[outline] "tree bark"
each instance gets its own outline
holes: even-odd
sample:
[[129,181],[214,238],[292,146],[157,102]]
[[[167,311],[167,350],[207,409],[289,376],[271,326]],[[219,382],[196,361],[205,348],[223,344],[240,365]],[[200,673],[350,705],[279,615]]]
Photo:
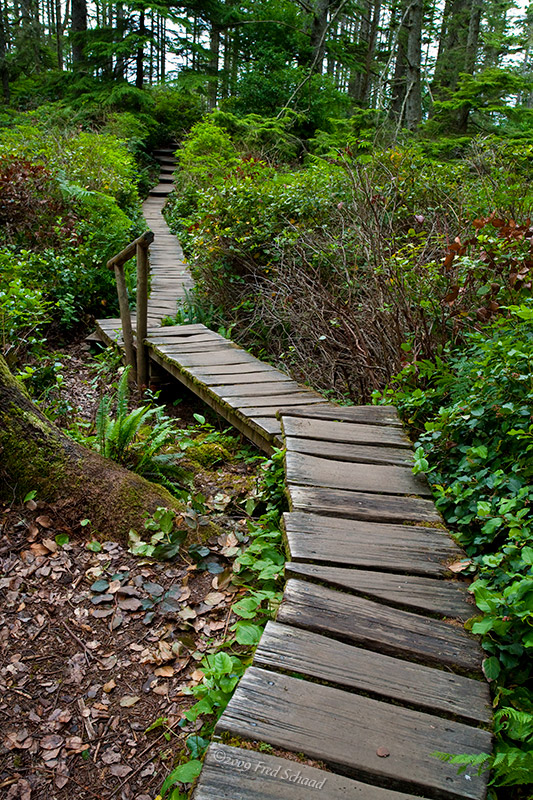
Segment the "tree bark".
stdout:
[[399,128],[405,127],[412,131],[420,123],[421,117],[421,35],[423,12],[423,5],[422,0],[407,0],[402,9],[403,13],[401,27],[398,39],[398,46],[392,92],[391,113]]
[[10,98],[9,72],[6,58],[8,46],[7,25],[7,14],[5,14],[4,9],[0,0],[0,78],[2,86],[3,97],[5,102],[9,104]]
[[183,510],[179,503],[166,489],[143,478],[71,440],[49,420],[34,405],[23,387],[11,374],[4,359],[0,354],[0,496],[9,500],[22,500],[29,491],[36,490],[38,498],[59,507],[64,518],[72,525],[78,524],[81,519],[89,518],[93,527],[106,537],[125,538],[131,528],[143,530],[145,512],[151,514],[160,506]]
[[72,0],[71,23],[72,47],[72,65],[75,67],[84,62],[84,55],[85,35],[87,31],[87,5],[86,0]]
[[144,37],[146,32],[145,23],[145,13],[143,9],[140,13],[139,22],[139,29],[140,43],[137,49],[136,60],[136,79],[135,84],[136,88],[142,89],[144,81]]

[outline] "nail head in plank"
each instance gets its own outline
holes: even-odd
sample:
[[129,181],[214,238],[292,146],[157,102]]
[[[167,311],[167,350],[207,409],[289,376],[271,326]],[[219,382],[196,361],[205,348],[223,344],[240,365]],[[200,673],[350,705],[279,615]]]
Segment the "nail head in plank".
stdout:
[[389,495],[380,495],[362,492],[291,485],[288,492],[290,508],[294,511],[306,511],[311,509],[316,513],[377,522],[410,523],[443,523],[432,501],[418,498]]
[[459,718],[468,724],[489,723],[491,719],[491,700],[489,687],[485,681],[459,676],[444,670],[436,669],[336,641],[316,633],[269,621],[254,654],[254,665],[265,668],[292,672],[406,705],[428,712]]
[[445,529],[399,525],[323,516],[319,514],[299,512],[288,512],[283,515],[283,525],[292,561],[315,561],[357,567],[364,567],[413,574],[436,576],[443,575],[447,570],[446,564],[464,557],[464,553],[453,541]]
[[482,652],[476,639],[460,626],[410,612],[385,606],[380,603],[307,582],[291,578],[287,583],[277,621],[330,635],[395,657],[402,657],[425,664],[447,667],[461,674],[481,671]]
[[194,794],[194,800],[309,800],[316,795],[321,800],[420,800],[420,797],[391,791],[359,782],[344,776],[265,753],[225,745],[213,742],[208,749]]
[[[491,733],[434,716],[292,677],[250,667],[244,675],[217,726],[216,732],[225,731],[251,739],[262,741],[325,761],[354,776],[388,788],[405,791],[416,791],[433,798],[480,800],[485,797],[488,775],[477,776],[475,767],[468,767],[465,774],[458,775],[456,766],[439,760],[432,756],[435,751],[475,754],[491,750]],[[387,758],[377,755],[381,747],[388,751]]]
[[288,451],[318,456],[337,460],[371,464],[382,464],[412,467],[414,460],[412,450],[405,448],[381,447],[333,442],[325,440],[290,437],[285,437],[285,446]]
[[472,597],[468,594],[466,585],[457,580],[441,580],[432,578],[373,571],[291,562],[285,564],[285,572],[287,576],[318,581],[399,607],[403,607],[422,613],[428,613],[465,621],[476,614],[476,606],[467,601]]
[[286,408],[282,416],[282,428],[286,437],[321,439],[329,441],[364,445],[385,446],[412,448],[412,444],[401,429],[391,426],[383,426],[350,422],[336,422],[336,421],[307,418],[300,411],[300,417],[288,416]]
[[325,488],[350,490],[384,494],[412,494],[431,497],[432,493],[425,478],[414,475],[409,468],[396,466],[359,464],[333,460],[287,450],[285,458],[287,484],[305,485]]

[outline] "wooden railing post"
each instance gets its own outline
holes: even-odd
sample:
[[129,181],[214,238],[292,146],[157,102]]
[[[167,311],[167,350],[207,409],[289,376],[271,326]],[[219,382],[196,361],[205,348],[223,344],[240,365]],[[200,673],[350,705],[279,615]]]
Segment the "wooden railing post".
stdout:
[[137,291],[136,302],[137,320],[136,324],[137,338],[137,381],[139,386],[147,386],[149,381],[148,368],[148,357],[147,348],[144,342],[147,336],[147,316],[148,294],[148,244],[144,243],[137,243]]
[[[131,243],[123,250],[107,262],[107,266],[115,271],[124,345],[126,357],[126,363],[132,367],[132,377],[141,386],[146,386],[148,382],[148,363],[146,347],[143,343],[147,335],[148,266],[148,249],[154,238],[153,232],[147,231]],[[123,264],[135,255],[137,259],[137,320],[136,325],[137,347],[137,360],[135,356],[131,319]]]
[[136,381],[136,366],[131,319],[123,263],[117,263],[114,266],[122,327],[122,336],[124,343],[126,358],[126,364],[131,366],[131,378]]

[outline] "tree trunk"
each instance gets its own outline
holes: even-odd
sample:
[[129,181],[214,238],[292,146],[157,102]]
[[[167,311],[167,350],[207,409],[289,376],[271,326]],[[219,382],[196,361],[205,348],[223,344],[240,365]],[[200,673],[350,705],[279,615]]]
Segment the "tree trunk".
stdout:
[[63,517],[72,525],[78,524],[81,519],[89,518],[93,527],[108,537],[126,537],[131,527],[139,531],[144,528],[144,512],[152,513],[160,506],[183,510],[178,501],[163,487],[156,485],[70,440],[64,433],[45,417],[33,403],[22,386],[11,374],[4,359],[0,354],[0,498],[22,500],[29,491],[36,490],[38,499],[60,506]]
[[7,14],[5,14],[2,4],[0,0],[0,78],[2,86],[3,97],[5,102],[9,104],[10,98],[9,73],[6,57],[8,45],[7,28]]
[[84,61],[84,52],[85,36],[87,29],[87,5],[86,0],[72,0],[71,23],[72,47],[72,65],[75,67]]
[[212,22],[210,33],[210,44],[209,73],[211,77],[209,83],[208,91],[209,105],[209,109],[213,110],[216,106],[218,94],[218,72],[219,62],[220,40],[221,29],[216,23]]
[[411,130],[415,129],[421,119],[421,34],[423,11],[423,5],[422,0],[406,0],[403,10],[402,22],[398,39],[398,46],[393,84],[391,110],[392,115],[397,124],[398,128],[405,127]]
[[311,66],[314,72],[321,74],[322,72],[326,43],[325,42],[326,37],[325,35],[328,23],[328,15],[331,4],[331,0],[315,0],[313,7],[313,16],[310,36],[311,56]]
[[138,47],[136,57],[136,79],[135,84],[136,88],[141,89],[143,88],[144,78],[144,38],[146,30],[145,25],[145,13],[143,9],[140,13],[139,22],[139,31],[140,42]]

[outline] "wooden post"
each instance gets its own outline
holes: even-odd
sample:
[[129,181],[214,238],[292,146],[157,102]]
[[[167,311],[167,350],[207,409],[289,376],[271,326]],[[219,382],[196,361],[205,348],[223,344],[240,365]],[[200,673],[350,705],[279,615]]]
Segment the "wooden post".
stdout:
[[[147,348],[143,343],[147,335],[148,265],[148,249],[154,238],[153,231],[147,231],[140,236],[107,262],[107,267],[115,271],[123,337],[126,356],[126,363],[132,367],[131,377],[141,386],[148,384],[148,365]],[[133,341],[133,332],[124,272],[124,263],[135,255],[137,259],[137,320],[136,324],[137,346],[137,359],[136,361]]]
[[136,249],[137,261],[137,292],[136,303],[137,319],[136,323],[137,343],[137,382],[139,387],[148,386],[148,355],[145,340],[147,336],[147,316],[148,294],[148,244],[145,242],[139,242]]
[[136,367],[131,320],[123,263],[115,263],[114,268],[116,280],[122,327],[122,333],[126,356],[126,363],[131,366],[131,375],[133,380],[136,380]]

